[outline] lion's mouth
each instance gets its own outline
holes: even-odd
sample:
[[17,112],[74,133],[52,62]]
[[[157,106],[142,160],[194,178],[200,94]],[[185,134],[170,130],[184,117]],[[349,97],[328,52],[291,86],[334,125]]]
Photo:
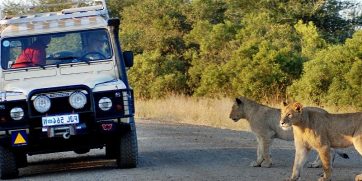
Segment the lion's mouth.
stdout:
[[291,128],[291,126],[286,124],[281,124],[280,127],[284,130],[290,130]]

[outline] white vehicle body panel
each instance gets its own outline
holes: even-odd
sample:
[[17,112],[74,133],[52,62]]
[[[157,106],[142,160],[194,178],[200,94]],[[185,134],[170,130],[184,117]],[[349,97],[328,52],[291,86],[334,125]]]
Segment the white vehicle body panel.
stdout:
[[[125,84],[121,80],[117,79],[116,69],[113,62],[101,62],[88,65],[84,63],[71,65],[65,65],[58,68],[56,67],[49,67],[44,70],[40,68],[36,68],[28,70],[24,69],[15,71],[9,71],[3,72],[4,76],[0,93],[3,92],[4,96],[1,100],[8,100],[26,99],[27,95],[33,90],[37,89],[57,87],[79,85],[85,85],[92,89],[94,92],[119,89],[126,89]],[[4,92],[9,92],[11,93],[4,94]]]

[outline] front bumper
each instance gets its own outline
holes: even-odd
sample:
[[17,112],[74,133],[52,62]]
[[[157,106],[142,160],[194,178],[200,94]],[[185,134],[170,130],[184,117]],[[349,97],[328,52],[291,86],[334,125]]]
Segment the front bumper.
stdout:
[[[112,141],[114,137],[130,130],[130,124],[134,124],[134,118],[132,117],[119,119],[98,121],[91,127],[87,127],[81,123],[83,125],[81,129],[76,130],[73,132],[68,132],[69,135],[65,137],[66,129],[57,130],[59,134],[55,134],[51,135],[50,130],[57,127],[47,128],[46,132],[44,128],[38,128],[34,129],[23,127],[25,128],[12,129],[4,131],[2,135],[0,135],[0,144],[5,147],[9,148],[18,152],[24,152],[31,155],[36,154],[50,153],[64,151],[70,151],[78,149],[85,149],[102,148],[106,144]],[[78,127],[75,125],[69,125],[69,128],[73,126]]]
[[[31,154],[44,153],[73,150],[80,148],[98,148],[102,147],[117,134],[121,134],[129,129],[130,123],[134,123],[134,114],[133,91],[130,89],[125,89],[111,90],[93,93],[91,89],[83,85],[60,87],[36,90],[29,93],[27,100],[21,100],[5,102],[0,103],[0,133],[0,145],[13,149],[24,151]],[[47,127],[43,125],[42,118],[50,116],[55,117],[61,115],[69,115],[74,114],[79,115],[79,123],[73,124],[50,126]],[[37,95],[45,95],[49,97],[52,103],[52,106],[47,113],[39,113],[34,109],[33,100]],[[87,98],[87,103],[83,108],[75,110],[69,103],[69,95],[75,91],[80,91],[84,92]],[[15,121],[9,116],[9,111],[15,107],[19,107],[23,109],[25,114],[21,120]],[[98,102],[102,97],[109,97],[112,101],[112,107],[107,111],[103,111],[99,109]]]

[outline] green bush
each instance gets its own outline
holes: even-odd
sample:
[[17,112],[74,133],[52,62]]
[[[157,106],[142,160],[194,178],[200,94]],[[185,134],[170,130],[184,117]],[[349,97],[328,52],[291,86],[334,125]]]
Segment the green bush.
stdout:
[[307,102],[337,106],[350,106],[362,108],[361,99],[362,101],[362,72],[361,74],[362,66],[362,31],[357,31],[351,39],[347,39],[346,43],[342,45],[338,45],[330,46],[329,48],[318,53],[315,58],[304,65],[304,72],[301,78],[294,83],[288,90],[289,94],[293,97],[300,100],[304,100]]

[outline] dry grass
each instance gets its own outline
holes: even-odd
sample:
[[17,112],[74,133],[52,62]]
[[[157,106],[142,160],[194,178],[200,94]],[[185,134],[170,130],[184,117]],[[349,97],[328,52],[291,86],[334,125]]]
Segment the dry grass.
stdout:
[[[216,99],[202,98],[198,98],[183,96],[170,96],[166,98],[154,100],[136,100],[136,118],[142,119],[153,120],[168,122],[173,122],[209,126],[219,128],[224,128],[228,129],[250,131],[250,127],[246,120],[241,120],[236,123],[229,119],[229,115],[234,100],[227,98]],[[335,113],[356,112],[357,109],[350,107],[324,107],[328,112]],[[280,108],[282,104],[274,104],[267,104],[271,107]],[[319,107],[314,105],[304,105],[307,106]]]
[[136,104],[136,117],[142,119],[146,119],[163,121],[183,123],[189,124],[200,125],[237,130],[249,130],[249,124],[245,120],[241,120],[236,123],[229,119],[229,114],[231,110],[232,104],[232,100],[227,98],[216,99],[200,98],[196,98],[184,96],[172,96],[163,99],[151,100],[137,100],[135,106]]

